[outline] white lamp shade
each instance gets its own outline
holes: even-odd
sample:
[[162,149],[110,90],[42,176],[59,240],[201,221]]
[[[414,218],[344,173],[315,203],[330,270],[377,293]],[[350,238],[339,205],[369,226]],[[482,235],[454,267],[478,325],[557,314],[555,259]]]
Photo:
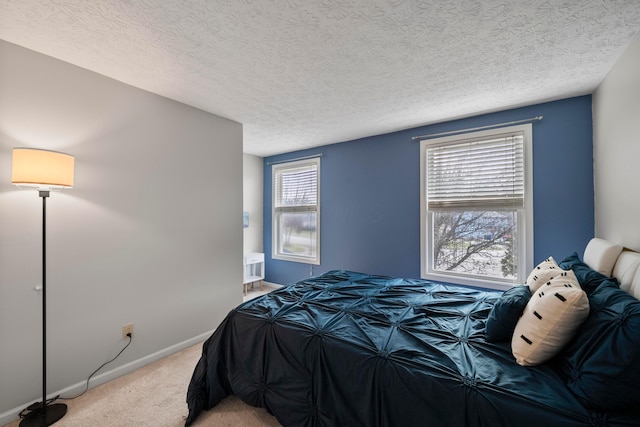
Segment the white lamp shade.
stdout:
[[41,189],[47,189],[66,188],[73,187],[74,181],[74,156],[58,152],[45,150],[24,148],[13,148],[12,169],[12,183],[22,187],[31,187]]

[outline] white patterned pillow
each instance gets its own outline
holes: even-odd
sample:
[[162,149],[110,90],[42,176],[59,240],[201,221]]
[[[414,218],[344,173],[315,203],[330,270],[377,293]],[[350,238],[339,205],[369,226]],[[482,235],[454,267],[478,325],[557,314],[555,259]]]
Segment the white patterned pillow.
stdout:
[[525,366],[533,366],[545,362],[554,356],[571,340],[578,328],[586,319],[589,313],[589,303],[587,295],[580,287],[575,275],[564,272],[540,287],[532,296],[516,326],[511,342],[513,354],[518,364]]
[[548,257],[534,268],[529,275],[526,281],[526,284],[530,289],[533,295],[542,285],[547,283],[564,271],[558,265],[553,257]]

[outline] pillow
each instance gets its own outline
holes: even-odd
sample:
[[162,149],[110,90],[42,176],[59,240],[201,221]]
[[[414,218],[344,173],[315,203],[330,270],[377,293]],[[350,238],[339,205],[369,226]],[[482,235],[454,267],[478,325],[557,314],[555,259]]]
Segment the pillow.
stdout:
[[596,238],[592,238],[586,246],[583,259],[586,264],[596,271],[606,276],[611,276],[616,261],[623,249],[622,245],[617,245],[602,239]]
[[636,298],[636,299],[640,299],[640,267],[636,272],[636,273],[631,283],[628,288],[629,289],[622,289],[626,292],[630,294]]
[[563,260],[559,265],[560,268],[566,270],[572,270],[575,274],[579,283],[588,296],[604,281],[609,280],[614,280],[590,268],[588,265],[581,261],[577,253],[576,252]]
[[528,286],[525,285],[521,286],[515,286],[505,291],[492,308],[487,318],[485,331],[486,341],[491,342],[501,342],[510,340],[517,323],[531,297],[531,293]]
[[632,295],[637,299],[640,299],[640,272],[640,253],[633,251],[623,251],[619,256],[613,270],[613,276],[618,280],[620,289]]
[[606,411],[640,407],[640,394],[637,389],[640,382],[640,319],[640,302],[619,288],[614,280],[604,281],[590,296],[591,312],[575,337],[558,358],[558,365],[569,389],[591,409]]
[[526,285],[528,285],[532,294],[536,292],[542,285],[548,282],[561,272],[560,268],[553,257],[548,257],[534,268],[529,275],[526,281]]
[[534,366],[545,362],[557,354],[571,339],[583,321],[587,318],[589,311],[589,301],[586,294],[572,276],[567,274],[554,277],[551,281],[544,285],[532,296],[515,328],[511,343],[512,351],[517,363],[523,366]]
[[554,276],[556,272],[559,268],[556,262],[553,257],[548,257],[534,268],[529,275],[526,280],[526,285],[529,286],[531,293],[535,293],[542,284],[550,280]]

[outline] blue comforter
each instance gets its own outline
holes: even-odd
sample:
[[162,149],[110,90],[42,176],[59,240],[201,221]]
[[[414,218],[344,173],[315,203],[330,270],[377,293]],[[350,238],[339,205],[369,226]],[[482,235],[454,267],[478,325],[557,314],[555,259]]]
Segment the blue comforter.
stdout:
[[231,311],[213,335],[204,343],[202,356],[194,371],[187,394],[189,413],[186,425],[190,425],[202,411],[213,407],[228,395],[235,395],[250,405],[264,407],[284,426],[582,426],[638,426],[638,415],[619,413],[598,413],[585,408],[567,388],[558,373],[549,365],[522,367],[515,363],[508,343],[487,343],[484,338],[486,316],[501,294],[420,280],[399,279],[342,271],[331,272],[293,284],[246,303]]

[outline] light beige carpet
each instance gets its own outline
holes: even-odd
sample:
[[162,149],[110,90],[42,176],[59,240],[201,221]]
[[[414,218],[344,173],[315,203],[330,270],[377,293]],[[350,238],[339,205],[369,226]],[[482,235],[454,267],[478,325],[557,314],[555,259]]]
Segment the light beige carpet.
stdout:
[[[194,368],[201,354],[202,344],[197,344],[124,376],[91,389],[84,395],[74,400],[60,402],[68,404],[68,411],[64,418],[53,425],[57,427],[89,427],[111,426],[122,427],[135,426],[174,427],[183,426],[188,410],[185,400],[187,388]],[[254,408],[231,396],[209,411],[202,412],[193,426],[244,426],[249,427],[280,426],[276,419],[261,408]],[[18,427],[20,420],[17,420],[4,427]]]
[[[183,426],[188,412],[186,401],[186,392],[192,373],[201,354],[202,342],[186,349],[148,365],[129,374],[93,388],[77,399],[55,402],[68,404],[67,414],[53,426],[59,427],[130,427],[174,427]],[[261,408],[255,408],[245,404],[233,395],[209,411],[201,413],[193,426],[212,426],[247,427],[280,426],[276,419]],[[246,296],[245,301],[274,289],[270,288],[261,292],[257,289]],[[3,427],[18,427],[20,420],[17,420]]]

